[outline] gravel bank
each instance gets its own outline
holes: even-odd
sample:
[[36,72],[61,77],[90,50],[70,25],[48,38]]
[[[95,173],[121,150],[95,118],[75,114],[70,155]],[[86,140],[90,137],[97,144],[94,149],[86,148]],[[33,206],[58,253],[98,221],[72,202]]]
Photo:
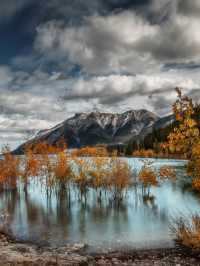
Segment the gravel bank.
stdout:
[[125,266],[131,265],[136,266],[140,265],[147,266],[151,266],[155,265],[160,266],[173,266],[171,265],[179,266],[186,265],[191,266],[196,265],[200,265],[200,254],[193,255],[190,253],[177,248],[178,249],[170,249],[130,251],[120,251],[104,253],[100,254],[90,253],[87,252],[83,244],[68,245],[59,249],[44,247],[39,247],[35,245],[14,242],[16,241],[9,239],[5,234],[0,234],[0,266],[52,266],[56,265],[61,266],[78,266],[78,265],[82,266],[87,265],[91,266],[95,265],[108,266],[110,265]]

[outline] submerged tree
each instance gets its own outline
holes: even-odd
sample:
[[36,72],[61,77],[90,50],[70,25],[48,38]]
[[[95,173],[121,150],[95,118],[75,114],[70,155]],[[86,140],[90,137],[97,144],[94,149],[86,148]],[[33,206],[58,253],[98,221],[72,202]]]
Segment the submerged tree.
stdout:
[[86,158],[78,158],[78,157],[74,159],[75,164],[75,168],[76,168],[73,172],[73,182],[78,189],[79,194],[81,201],[84,197],[85,202],[87,199],[87,193],[89,186],[89,185],[91,182],[89,173],[91,169],[91,162]]
[[53,173],[55,177],[56,182],[61,190],[65,190],[65,189],[69,190],[69,183],[72,177],[72,170],[70,162],[70,158],[66,152],[64,151],[62,151],[57,154],[53,168]]
[[150,190],[151,186],[157,186],[158,184],[157,175],[156,171],[152,168],[151,164],[153,163],[146,161],[145,161],[143,166],[139,173],[139,180],[142,184],[142,190],[143,194],[147,194],[149,197],[150,193]]
[[172,181],[176,179],[176,173],[175,169],[171,166],[167,166],[166,165],[162,166],[159,170],[159,176],[161,180],[172,180]]
[[101,199],[103,189],[105,192],[106,188],[107,180],[109,168],[109,161],[110,161],[108,157],[93,157],[92,160],[92,166],[89,172],[89,174],[91,178],[91,184],[94,189],[98,192],[98,199],[102,200]]
[[127,162],[121,159],[116,158],[112,158],[111,162],[110,163],[110,168],[108,177],[107,181],[107,185],[112,194],[112,196],[113,200],[118,201],[118,202],[122,200],[127,191],[130,186],[131,182],[132,172],[130,167]]
[[17,187],[17,180],[19,176],[20,172],[20,159],[12,154],[9,147],[7,146],[6,146],[2,148],[3,158],[4,159],[0,160],[0,182],[2,186],[3,187],[12,189],[16,189]]
[[34,154],[32,149],[30,148],[32,147],[27,146],[25,150],[24,156],[22,160],[22,163],[20,173],[22,180],[22,181],[24,184],[24,190],[27,191],[27,188],[29,181],[30,178],[38,176],[40,172],[40,162],[37,157],[38,156]]

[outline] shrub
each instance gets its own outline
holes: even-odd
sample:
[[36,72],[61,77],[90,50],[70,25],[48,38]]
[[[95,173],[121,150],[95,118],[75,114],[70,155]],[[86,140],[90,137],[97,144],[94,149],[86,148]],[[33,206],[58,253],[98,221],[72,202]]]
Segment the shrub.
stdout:
[[191,248],[191,249],[200,251],[200,216],[198,215],[194,215],[190,218],[192,219],[186,218],[181,218],[177,221],[175,221],[171,228],[173,233],[175,233],[176,239],[178,243],[186,247]]

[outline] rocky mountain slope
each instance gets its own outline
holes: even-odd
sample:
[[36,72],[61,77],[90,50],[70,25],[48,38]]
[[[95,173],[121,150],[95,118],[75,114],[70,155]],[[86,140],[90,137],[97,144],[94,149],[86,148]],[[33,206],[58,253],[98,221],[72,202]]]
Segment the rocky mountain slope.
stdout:
[[[28,143],[36,143],[40,141],[45,141],[54,146],[63,137],[67,143],[69,148],[74,148],[87,146],[102,145],[113,145],[124,144],[128,142],[131,138],[136,138],[140,139],[145,137],[147,134],[151,133],[154,127],[164,127],[167,123],[171,123],[172,117],[160,118],[153,113],[143,109],[141,110],[131,110],[120,114],[116,113],[102,113],[98,112],[86,113],[79,113],[54,127],[50,129],[41,131],[32,139]],[[26,143],[23,144],[15,150],[16,155],[17,154],[23,153],[24,146]]]

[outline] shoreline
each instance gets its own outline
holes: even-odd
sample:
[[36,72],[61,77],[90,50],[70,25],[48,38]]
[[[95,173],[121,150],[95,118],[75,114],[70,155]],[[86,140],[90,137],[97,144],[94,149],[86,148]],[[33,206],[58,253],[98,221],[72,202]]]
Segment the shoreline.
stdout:
[[17,241],[13,237],[1,232],[0,235],[0,266],[14,265],[23,266],[40,266],[47,265],[51,266],[55,265],[62,266],[67,265],[76,266],[80,265],[81,266],[98,266],[103,265],[107,266],[111,265],[126,266],[131,265],[136,266],[140,265],[149,266],[155,265],[159,266],[163,265],[170,266],[174,265],[177,266],[191,266],[200,265],[200,253],[193,253],[178,246],[171,248],[143,249],[128,249],[99,252],[88,252],[86,245],[78,243],[79,244],[67,245],[62,247],[56,248],[44,246],[39,246],[35,244]]

